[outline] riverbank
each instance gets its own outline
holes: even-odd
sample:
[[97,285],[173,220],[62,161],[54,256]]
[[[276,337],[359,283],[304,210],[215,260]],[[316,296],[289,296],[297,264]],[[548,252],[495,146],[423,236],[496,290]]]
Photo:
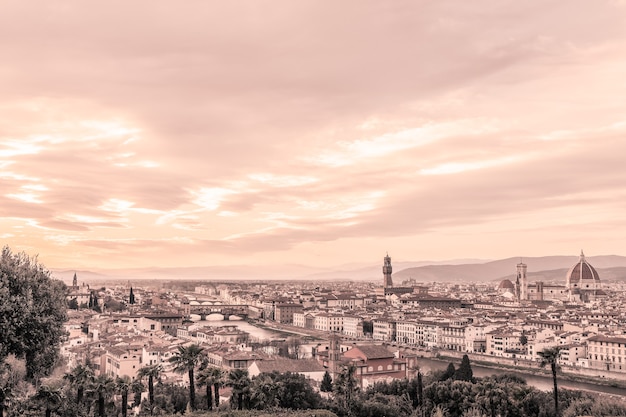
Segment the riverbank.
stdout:
[[[527,366],[523,363],[519,362],[516,364],[496,363],[489,361],[473,358],[471,361],[472,365],[480,366],[484,368],[502,371],[512,371],[519,374],[531,376],[539,376],[553,378],[549,367],[545,368],[541,368],[538,363],[531,367]],[[558,372],[558,379],[568,381],[614,388],[626,389],[626,381],[612,378],[576,374],[562,370]],[[441,353],[437,356],[430,357],[427,359],[448,363],[460,363],[459,357],[451,356],[447,356]]]
[[297,328],[293,329],[289,326],[274,322],[273,321],[271,325],[266,322],[261,322],[260,320],[250,319],[245,320],[251,325],[271,332],[278,333],[282,337],[286,338],[295,336],[302,338],[306,341],[318,341],[323,339],[317,335],[306,332],[302,332],[306,329]]

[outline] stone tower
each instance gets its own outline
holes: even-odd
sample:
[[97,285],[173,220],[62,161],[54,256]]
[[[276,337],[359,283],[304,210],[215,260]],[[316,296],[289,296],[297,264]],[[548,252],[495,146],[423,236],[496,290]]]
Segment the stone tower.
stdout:
[[331,377],[335,381],[339,372],[339,368],[341,357],[341,339],[337,334],[333,332],[329,338],[329,343],[328,358]]
[[517,280],[519,283],[519,297],[520,301],[528,299],[527,290],[528,286],[527,279],[527,265],[520,260],[520,263],[517,264]]
[[389,288],[393,287],[392,276],[391,278],[392,272],[391,259],[387,254],[384,259],[383,272],[384,279],[383,286],[385,288]]

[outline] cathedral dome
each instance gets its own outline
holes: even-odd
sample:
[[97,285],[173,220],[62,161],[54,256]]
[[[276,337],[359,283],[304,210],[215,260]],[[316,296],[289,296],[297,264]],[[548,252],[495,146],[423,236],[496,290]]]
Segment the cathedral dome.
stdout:
[[498,287],[499,290],[504,291],[509,290],[513,290],[515,289],[515,285],[508,279],[505,279],[501,281]]
[[589,284],[599,284],[600,279],[598,274],[594,267],[589,264],[586,260],[583,252],[581,251],[580,259],[568,272],[566,276],[566,282],[569,288],[589,288]]

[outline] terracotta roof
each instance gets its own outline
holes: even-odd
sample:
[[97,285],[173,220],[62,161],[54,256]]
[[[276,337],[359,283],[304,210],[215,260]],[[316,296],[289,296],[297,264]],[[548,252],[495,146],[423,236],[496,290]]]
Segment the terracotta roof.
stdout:
[[281,359],[260,361],[255,361],[255,363],[260,372],[270,372],[277,371],[281,373],[290,372],[294,373],[313,372],[323,372],[325,369],[320,363],[315,360],[309,359],[297,360],[282,358]]
[[392,352],[388,350],[385,346],[379,345],[358,345],[344,353],[347,354],[354,349],[356,349],[362,353],[365,357],[365,358],[369,360],[374,359],[393,358],[394,356]]

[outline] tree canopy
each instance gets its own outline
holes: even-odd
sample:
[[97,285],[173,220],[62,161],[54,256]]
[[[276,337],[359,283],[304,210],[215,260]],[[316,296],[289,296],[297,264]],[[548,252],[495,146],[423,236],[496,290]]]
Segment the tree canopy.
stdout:
[[0,332],[3,336],[0,342],[0,362],[10,353],[26,360],[27,377],[32,380],[48,374],[57,362],[60,343],[64,333],[63,324],[67,318],[66,287],[64,283],[51,277],[49,273],[37,260],[23,253],[15,254],[5,245],[0,256]]

